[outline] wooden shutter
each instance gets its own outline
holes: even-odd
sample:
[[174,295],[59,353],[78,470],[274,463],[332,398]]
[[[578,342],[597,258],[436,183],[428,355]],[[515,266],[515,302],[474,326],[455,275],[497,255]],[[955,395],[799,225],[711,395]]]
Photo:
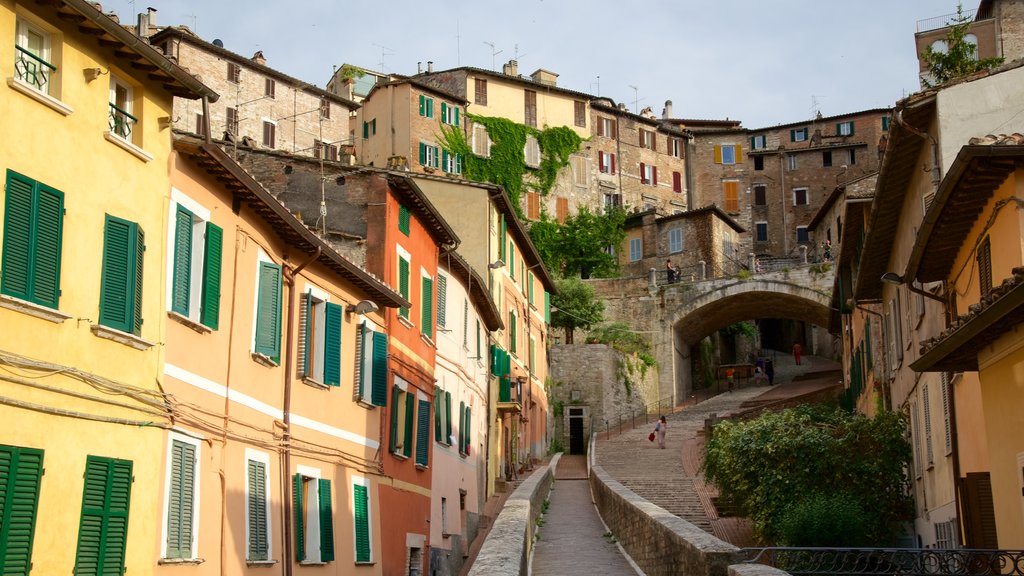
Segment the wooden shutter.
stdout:
[[144,254],[145,250],[144,233],[140,226],[135,225],[135,246],[134,257],[130,265],[129,274],[134,273],[134,278],[132,298],[133,305],[132,310],[133,314],[132,333],[137,336],[141,334],[141,327],[143,322],[142,307],[143,288],[144,278],[143,274],[144,270]]
[[372,332],[367,330],[365,321],[357,325],[356,354],[354,397],[358,400],[364,400],[366,396],[366,385],[370,384],[372,390],[372,340],[370,339]]
[[652,184],[656,187],[658,183],[657,172],[657,167],[653,165],[652,170]]
[[428,98],[426,101],[427,118],[434,118],[433,108],[434,110],[434,101],[432,98]]
[[364,140],[369,138],[369,123],[365,121],[364,120],[362,127],[362,137]]
[[276,87],[275,80],[270,78],[265,78],[265,96],[272,98],[276,97],[275,96],[275,91]]
[[982,241],[978,249],[976,259],[978,264],[979,284],[980,291],[983,298],[988,296],[992,288],[992,277],[991,248],[990,237],[986,236]]
[[269,547],[267,505],[267,472],[265,463],[249,459],[248,465],[247,522],[248,526],[247,561],[264,561],[269,560]]
[[545,290],[544,295],[544,307],[545,323],[550,325],[551,321],[551,316],[550,293]]
[[125,332],[138,334],[141,324],[141,295],[143,238],[141,229],[134,223],[107,215],[104,232],[104,252],[102,261],[100,305],[100,324]]
[[63,193],[8,170],[5,211],[1,290],[7,294],[51,308],[57,308],[60,292],[60,262],[62,238]]
[[517,349],[517,328],[516,321],[517,317],[515,311],[513,310],[509,312],[509,336],[510,352],[516,353]]
[[528,218],[532,220],[540,220],[540,194],[535,192],[527,192],[528,206]]
[[597,155],[599,168],[599,172],[605,172],[605,154],[598,150]]
[[126,544],[132,481],[132,462],[88,455],[85,469],[83,496],[74,572],[76,576],[122,575],[125,570],[124,560]]
[[426,99],[424,95],[419,95],[419,116],[426,116]]
[[434,404],[434,439],[438,442],[443,442],[442,431],[442,420],[444,395],[444,391],[435,385]]
[[724,192],[724,203],[726,212],[739,212],[739,205],[738,182],[734,181],[723,182]]
[[327,562],[334,561],[335,557],[333,529],[333,517],[331,487],[331,481],[327,479],[318,479],[318,495],[320,543],[320,562]]
[[167,516],[168,520],[167,529],[166,557],[173,559],[193,558],[192,549],[194,500],[195,462],[196,464],[195,446],[179,440],[173,440],[171,448],[171,464]]
[[202,295],[200,322],[204,325],[214,330],[219,329],[219,314],[220,292],[222,261],[223,232],[221,228],[211,222],[206,223],[206,239],[204,255],[204,261]]
[[296,362],[300,377],[312,377],[311,365],[313,354],[313,320],[314,316],[313,305],[313,298],[311,292],[300,294],[300,300],[297,336],[298,340],[297,351],[298,357]]
[[270,148],[274,148],[275,146],[276,127],[273,123],[264,121],[263,124],[263,145]]
[[371,561],[370,546],[370,527],[368,505],[367,487],[360,485],[353,486],[354,506],[355,560],[358,563],[367,563]]
[[466,424],[465,414],[466,410],[465,403],[460,401],[459,413],[460,417],[459,428],[459,436],[458,449],[460,454],[465,454],[465,436],[464,432]]
[[427,467],[429,462],[430,428],[429,424],[430,418],[430,402],[427,400],[418,400],[416,455],[415,460],[417,465]]
[[448,107],[446,102],[441,101],[441,119],[443,123],[450,123],[448,120]]
[[277,362],[280,355],[280,324],[281,302],[281,266],[267,262],[260,262],[259,275],[259,284],[256,327],[255,351],[265,355]]
[[415,392],[411,391],[406,394],[405,405],[405,422],[403,444],[403,450],[402,452],[405,457],[410,457],[412,454],[414,415],[416,401],[415,400]]
[[962,481],[963,500],[964,504],[966,544],[968,548],[981,549],[994,549],[998,548],[997,530],[990,476],[990,472],[975,472],[966,474]]
[[673,171],[673,191],[678,193],[682,193],[682,186],[681,173],[677,171]]
[[640,176],[642,184],[649,184],[647,176],[646,167],[645,163],[641,162],[640,165]]
[[175,233],[173,254],[171,307],[173,311],[187,317],[189,315],[191,278],[193,216],[191,212],[179,204],[175,214]]
[[437,323],[438,327],[447,327],[446,315],[447,294],[447,277],[439,274],[437,280]]
[[400,205],[399,210],[399,218],[398,227],[401,232],[408,236],[410,232],[411,214],[408,208],[404,205]]
[[341,354],[342,320],[342,306],[328,302],[325,306],[324,351],[324,384],[332,386],[340,386]]
[[500,225],[499,250],[499,258],[503,260],[506,258],[506,249],[507,225],[505,219],[505,215],[501,213],[500,220]]
[[28,574],[32,567],[32,549],[43,465],[43,450],[8,446],[0,446],[0,574]]
[[[409,294],[410,270],[409,272],[410,262],[403,257],[399,257],[399,292],[405,300],[409,300]],[[403,307],[399,309],[399,315],[407,319],[409,318],[410,308],[408,307]]]
[[722,145],[714,145],[714,162],[717,164],[722,164],[723,162]]
[[452,431],[452,424],[451,393],[446,391],[444,394],[445,410],[446,417],[445,422],[445,441],[446,443],[450,442]]
[[373,354],[371,404],[378,406],[386,406],[387,400],[387,395],[386,391],[387,379],[388,338],[386,333],[380,332],[372,332],[372,342]]
[[419,161],[421,165],[427,165],[426,144],[421,142],[419,144]]
[[464,448],[463,452],[468,455],[470,451],[471,439],[471,407],[467,406],[465,410],[464,427],[464,437],[463,442]]
[[226,131],[230,134],[237,135],[238,131],[238,123],[237,112],[235,108],[229,107],[226,110]]
[[397,442],[399,409],[400,411],[399,399],[402,391],[397,386],[393,386],[391,399],[392,401],[389,444],[389,450],[393,453],[397,453]]
[[616,172],[616,156],[615,154],[611,154],[609,155],[610,161],[610,173],[614,175]]
[[744,157],[743,153],[742,146],[737,143],[734,147],[734,156],[736,164],[740,164],[744,163]]
[[613,119],[611,123],[612,132],[611,135],[612,138],[616,138],[618,137],[617,130],[617,120]]
[[301,562],[306,559],[305,533],[304,498],[304,482],[302,474],[296,473],[293,477],[293,516],[295,532],[295,548],[296,560]]
[[606,136],[604,129],[605,119],[599,117],[597,121],[597,135],[602,137]]

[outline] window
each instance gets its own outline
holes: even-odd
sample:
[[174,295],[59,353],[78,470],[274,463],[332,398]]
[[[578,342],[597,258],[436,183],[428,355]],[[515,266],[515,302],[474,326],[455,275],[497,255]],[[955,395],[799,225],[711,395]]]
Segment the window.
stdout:
[[356,400],[375,406],[385,406],[387,398],[386,386],[388,345],[388,339],[385,333],[373,330],[370,322],[364,321],[357,326],[355,379],[354,395]]
[[417,418],[415,463],[418,468],[426,468],[429,464],[430,444],[431,440],[430,435],[430,423],[431,417],[430,413],[431,403],[427,398],[419,398],[417,401]]
[[[398,276],[399,292],[405,300],[410,301],[410,255],[399,247],[398,268]],[[407,320],[409,319],[410,310],[409,307],[403,307],[399,309],[399,316]]]
[[226,79],[230,82],[236,83],[236,84],[240,83],[240,73],[241,69],[240,66],[233,62],[227,62],[227,75]]
[[739,182],[734,180],[730,181],[723,181],[723,196],[724,208],[726,212],[733,213],[739,212]]
[[797,160],[797,156],[794,154],[787,154],[787,160],[788,170],[793,171],[797,169],[798,165]]
[[889,116],[882,116],[881,121],[882,131],[888,131],[889,125]]
[[226,126],[225,131],[229,134],[236,136],[238,135],[239,127],[239,120],[236,109],[231,107],[226,107]]
[[920,423],[920,417],[916,403],[912,402],[910,405],[911,417],[911,423],[912,429],[911,434],[913,442],[913,456],[916,474],[919,478],[923,470],[923,461],[921,453],[922,450],[920,444],[921,440]]
[[650,186],[657,186],[657,167],[643,163],[640,163],[640,171],[641,183]]
[[411,218],[411,213],[407,207],[403,205],[399,205],[398,226],[399,231],[403,233],[404,235],[409,236],[410,232]]
[[166,483],[164,531],[162,558],[173,559],[196,559],[196,545],[198,541],[198,521],[196,505],[198,492],[199,464],[197,456],[200,444],[195,439],[171,432],[166,467],[168,478]]
[[536,127],[537,125],[537,111],[536,92],[531,90],[524,90],[524,122],[527,126]]
[[791,142],[802,142],[808,140],[808,127],[797,129],[790,129],[790,136]]
[[929,467],[934,464],[934,452],[932,442],[932,435],[930,401],[928,390],[929,388],[927,384],[922,385],[922,399],[924,427],[924,441],[925,445],[926,461]]
[[851,166],[856,164],[856,151],[854,148],[850,148],[848,152],[849,152],[848,163]]
[[668,153],[673,157],[678,158],[682,158],[683,152],[683,144],[681,139],[677,138],[668,138]]
[[433,338],[433,315],[434,311],[433,298],[433,279],[425,275],[421,277],[421,333],[428,338]]
[[330,119],[331,115],[331,104],[326,98],[322,98],[320,102],[320,117],[323,119]]
[[263,138],[262,142],[264,147],[270,148],[274,148],[276,143],[276,126],[273,122],[264,120],[263,123]]
[[246,544],[246,560],[250,562],[265,562],[271,560],[270,515],[269,462],[269,455],[246,448]]
[[630,262],[634,262],[638,261],[642,259],[642,238],[633,238],[629,240],[629,258]]
[[981,243],[978,249],[976,257],[978,265],[978,271],[980,283],[979,288],[983,298],[988,296],[992,288],[991,244],[990,243],[990,237],[986,236]]
[[766,198],[767,194],[767,186],[763,184],[756,184],[753,186],[754,198],[754,206],[766,206],[767,204]]
[[434,100],[424,95],[419,95],[419,114],[421,117],[432,118],[434,117],[433,111],[434,105]]
[[540,204],[540,193],[529,191],[527,193],[527,218],[531,220],[539,220],[541,215]]
[[322,563],[334,560],[333,516],[330,480],[319,478],[320,471],[299,466],[299,472],[293,476],[293,490],[296,554],[296,560],[300,562]]
[[738,154],[737,151],[738,146],[732,145],[715,145],[715,161],[717,164],[728,165],[733,165],[737,163]]
[[517,353],[518,332],[517,317],[515,310],[509,310],[509,317],[507,333],[508,333],[509,352],[513,354]]
[[420,164],[426,167],[438,168],[440,164],[439,153],[439,147],[421,142],[419,144],[419,156]]
[[822,152],[822,163],[823,167],[830,167],[833,165],[832,158],[832,151],[827,150]]
[[8,169],[7,174],[4,219],[2,263],[0,270],[0,293],[57,310],[60,296],[60,272],[62,245],[63,193]]
[[485,157],[489,157],[490,153],[491,141],[488,134],[486,126],[482,124],[474,124],[472,134],[472,143],[473,153],[478,156]]
[[392,393],[392,406],[390,416],[390,440],[389,447],[391,453],[404,458],[412,457],[414,434],[415,392],[408,392],[408,383],[399,377],[395,375]]
[[321,158],[326,160],[337,161],[338,159],[338,146],[333,144],[325,143],[315,139],[313,148],[314,152],[314,157]]
[[608,118],[598,118],[598,136],[613,138],[617,138],[617,123],[614,119]]
[[562,197],[557,197],[556,200],[556,219],[560,224],[564,224],[568,217],[568,198]]
[[451,393],[444,390],[439,387],[435,387],[435,417],[434,421],[435,427],[435,441],[442,444],[450,446],[452,433],[451,406]]
[[673,182],[672,186],[673,188],[673,192],[680,193],[683,191],[682,186],[682,176],[681,172],[675,171],[672,174]]
[[757,155],[753,157],[754,163],[754,170],[759,171],[764,170],[764,156]]
[[599,173],[615,175],[615,154],[599,151],[597,152],[598,157]]
[[528,167],[535,168],[540,167],[541,157],[539,142],[535,136],[527,134],[524,149],[524,155],[525,163]]
[[136,223],[107,215],[104,230],[104,249],[102,260],[99,324],[137,336],[141,333],[142,317],[142,291],[144,243],[144,233]]
[[132,476],[132,461],[88,455],[86,463],[82,503],[74,573],[79,576],[97,576],[111,574],[123,574],[125,569],[125,552],[128,536],[129,507],[131,498]]
[[172,190],[172,213],[173,245],[168,266],[168,273],[172,281],[169,299],[170,310],[194,322],[198,322],[212,329],[217,329],[219,324],[220,283],[221,278],[223,230],[209,221],[209,211],[180,195],[176,190]]
[[275,98],[276,87],[276,83],[274,79],[270,78],[265,78],[265,85],[264,96],[271,98]]
[[52,45],[54,41],[50,33],[22,18],[17,19],[17,33],[15,49],[15,79],[25,83],[33,89],[46,95],[56,96],[51,78],[57,70],[56,64],[52,62]]
[[131,86],[115,75],[111,73],[110,86],[110,106],[108,127],[111,134],[129,142],[133,140],[132,135],[134,127],[139,120],[133,115],[133,90]]
[[622,199],[621,194],[615,193],[606,193],[604,196],[604,206],[606,211],[613,208],[621,208],[622,204]]
[[751,137],[751,150],[761,150],[767,148],[766,141],[766,135],[757,135]]
[[376,134],[376,118],[363,122],[363,139],[367,139],[371,136]]
[[808,188],[793,188],[793,205],[795,206],[808,204]]
[[471,435],[471,407],[466,406],[464,402],[460,402],[460,418],[459,441],[459,453],[464,456],[469,455],[472,436]]
[[487,80],[478,78],[474,80],[474,103],[484,106],[487,106]]
[[836,124],[836,131],[837,135],[842,136],[850,136],[854,135],[854,121],[848,121]]
[[260,261],[258,269],[256,308],[256,323],[253,349],[256,354],[264,356],[275,363],[279,363],[280,353],[281,323],[281,266],[268,261]]
[[587,156],[577,155],[570,156],[570,160],[572,167],[572,172],[575,186],[589,186],[589,164]]
[[458,107],[452,106],[442,101],[441,106],[441,121],[446,124],[457,126],[460,124],[460,112]]
[[447,498],[443,497],[441,499],[441,531],[443,536],[449,534],[448,529],[448,521],[447,502]]
[[640,128],[642,129],[638,129],[639,137],[639,146],[643,148],[654,150],[656,146],[655,133],[652,131],[647,130]]
[[574,103],[574,125],[578,127],[586,127],[586,103],[582,101],[576,100]]
[[360,564],[372,563],[369,510],[369,486],[364,478],[353,478],[353,515],[355,546],[355,563]]
[[678,253],[683,251],[683,236],[681,228],[671,228],[668,233],[668,245],[669,253]]
[[944,427],[945,452],[948,456],[952,450],[952,427],[950,406],[951,398],[950,396],[952,383],[951,382],[952,377],[950,372],[943,372],[941,375],[941,384],[940,391],[942,398],[943,421]]
[[899,367],[903,354],[901,315],[901,309],[899,295],[899,291],[894,291],[894,297],[889,303],[888,325],[889,331],[889,356],[891,364],[890,368],[894,370]]
[[325,293],[311,289],[300,295],[298,346],[298,365],[300,376],[313,382],[330,386],[340,386],[341,358],[341,340],[343,309],[341,305],[329,302]]
[[797,226],[796,231],[796,241],[799,243],[805,243],[809,242],[808,228],[805,226]]
[[442,149],[441,154],[441,168],[447,173],[456,175],[461,174],[462,168],[462,159],[461,155],[452,153]]
[[760,242],[768,242],[768,223],[763,221],[755,223],[755,241]]
[[0,445],[0,515],[3,519],[3,524],[0,528],[0,571],[6,574],[29,574],[32,567],[32,549],[42,472],[44,451],[37,449]]

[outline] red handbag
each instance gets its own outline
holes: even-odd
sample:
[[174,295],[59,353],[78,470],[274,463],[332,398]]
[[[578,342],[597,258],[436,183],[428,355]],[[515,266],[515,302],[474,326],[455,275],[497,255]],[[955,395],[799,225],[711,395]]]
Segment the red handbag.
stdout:
[[656,436],[655,432],[651,432],[648,437],[648,440],[652,442],[654,441]]

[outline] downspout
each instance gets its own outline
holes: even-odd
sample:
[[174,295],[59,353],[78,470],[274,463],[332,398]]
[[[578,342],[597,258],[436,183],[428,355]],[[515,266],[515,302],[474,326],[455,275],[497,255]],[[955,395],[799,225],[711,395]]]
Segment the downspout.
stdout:
[[903,109],[898,109],[893,116],[897,124],[918,136],[931,142],[933,161],[933,166],[931,170],[932,184],[937,186],[941,180],[942,175],[939,148],[936,139],[927,133],[907,124],[902,117]]
[[[291,477],[290,454],[291,431],[290,426],[291,392],[293,379],[292,368],[293,357],[291,343],[295,318],[294,284],[296,276],[306,267],[317,259],[322,254],[319,245],[310,258],[292,270],[286,265],[282,267],[282,275],[284,283],[288,288],[288,298],[284,356],[284,365],[285,375],[284,382],[283,415],[284,430],[282,439],[283,453],[283,466],[282,475],[286,481],[282,483],[287,486]],[[283,558],[284,572],[286,576],[293,574],[292,557],[292,513],[291,506],[292,498],[284,497],[283,502],[283,513],[282,517],[284,532],[284,547],[285,557]],[[288,489],[284,487],[284,493],[288,494]]]
[[695,146],[692,133],[686,132],[685,135],[686,140],[685,151],[684,164],[686,187],[686,201],[687,205],[686,210],[694,210],[694,185],[692,173],[691,156],[695,151]]
[[[226,473],[226,456],[228,440],[228,429],[230,422],[230,401],[229,394],[225,394],[224,403],[223,432],[221,437],[222,449],[221,461],[219,474],[221,483],[221,521],[220,532],[221,542],[227,542],[227,527],[228,523]],[[238,270],[238,263],[241,237],[236,226],[232,270],[232,280],[231,295],[237,294]],[[228,350],[233,350],[235,331],[235,319],[237,298],[232,297],[229,315]],[[229,391],[232,385],[232,355],[228,354],[226,359],[227,363],[225,377],[225,384]],[[220,572],[222,576],[226,576],[227,546],[222,546],[220,561]],[[208,106],[206,98],[203,98],[205,123],[209,135],[208,116],[205,114]]]
[[202,100],[203,118],[203,128],[205,136],[205,143],[208,145],[212,145],[211,125],[210,119],[209,100],[207,96],[203,96]]
[[788,245],[789,233],[786,222],[786,195],[785,176],[789,155],[785,153],[779,154],[780,162],[780,183],[782,203],[781,202],[782,214],[783,247],[782,254],[788,256]]
[[[887,370],[888,364],[887,352],[886,331],[885,320],[883,314],[873,310],[866,308],[857,303],[856,308],[864,312],[878,317],[882,325],[880,332],[883,339],[883,343],[881,357],[883,371]],[[890,409],[892,409],[891,402],[890,382],[886,379],[883,390],[883,403]],[[851,339],[851,349],[852,347],[852,337]],[[868,346],[872,345],[869,341]]]

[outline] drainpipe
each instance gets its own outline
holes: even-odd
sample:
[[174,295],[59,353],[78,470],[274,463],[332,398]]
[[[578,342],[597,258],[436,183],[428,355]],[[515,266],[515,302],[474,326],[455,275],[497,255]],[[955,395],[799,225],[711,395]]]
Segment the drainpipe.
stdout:
[[[309,259],[293,269],[282,265],[282,276],[285,284],[288,288],[287,316],[284,351],[284,364],[285,376],[284,381],[283,414],[284,431],[282,441],[283,449],[283,466],[282,475],[285,479],[283,492],[287,495],[291,469],[290,464],[290,447],[291,436],[290,423],[291,393],[293,377],[292,370],[293,357],[291,343],[295,319],[294,286],[295,279],[302,270],[317,259],[321,254],[321,248],[317,247],[315,252]],[[283,560],[284,572],[286,576],[293,574],[292,557],[292,521],[291,498],[284,497],[283,504],[284,552],[285,556]]]
[[783,248],[782,254],[788,256],[788,246],[789,232],[786,223],[786,198],[787,200],[785,181],[785,173],[787,166],[789,155],[784,152],[780,154],[780,181],[782,204],[781,202],[782,214]]
[[942,175],[941,171],[940,156],[939,148],[936,139],[927,133],[907,124],[902,117],[903,110],[901,109],[896,111],[893,117],[898,124],[917,136],[930,141],[932,150],[933,162],[933,166],[931,170],[932,183],[937,186],[941,180]]
[[205,142],[208,146],[212,144],[211,125],[210,119],[209,100],[207,96],[203,96],[202,100],[203,118],[203,128],[205,136]]

